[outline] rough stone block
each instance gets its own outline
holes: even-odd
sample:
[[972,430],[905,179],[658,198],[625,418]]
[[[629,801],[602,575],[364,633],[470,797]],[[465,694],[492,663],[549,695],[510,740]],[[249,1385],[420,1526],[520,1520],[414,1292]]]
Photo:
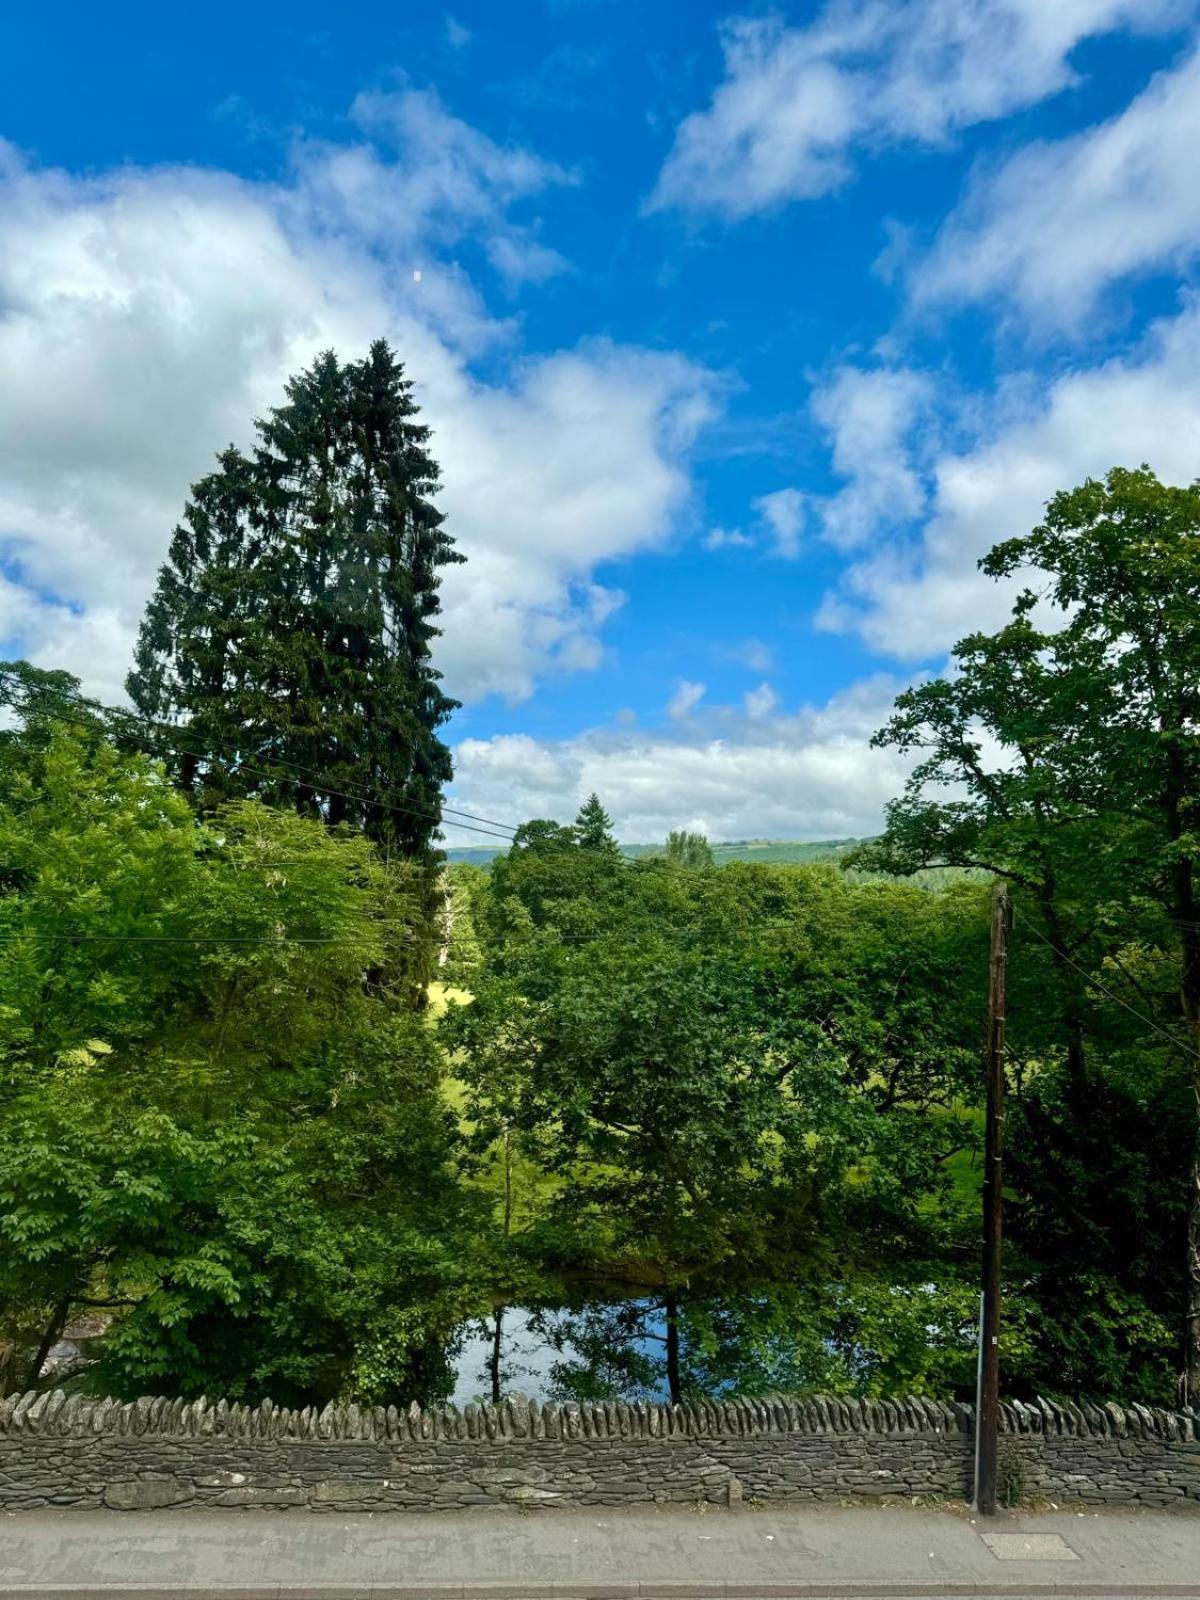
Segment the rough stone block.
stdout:
[[337,1480],[325,1480],[314,1484],[309,1492],[309,1497],[313,1503],[338,1503],[382,1498],[386,1484],[379,1480],[368,1482],[355,1482],[339,1479]]
[[304,1505],[308,1503],[308,1493],[303,1487],[259,1487],[245,1486],[228,1489],[208,1502],[213,1505],[227,1507],[250,1506],[277,1506]]
[[111,1482],[104,1491],[104,1503],[112,1509],[123,1510],[146,1510],[163,1508],[175,1505],[192,1498],[192,1486],[174,1478],[164,1477],[148,1477]]

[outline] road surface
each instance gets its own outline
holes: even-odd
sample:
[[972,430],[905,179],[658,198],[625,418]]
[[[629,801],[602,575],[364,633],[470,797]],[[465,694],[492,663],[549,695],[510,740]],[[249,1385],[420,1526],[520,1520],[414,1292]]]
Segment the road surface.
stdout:
[[58,1510],[0,1513],[0,1595],[71,1599],[164,1595],[245,1600],[337,1600],[354,1595],[383,1600],[554,1600],[554,1596],[622,1600],[656,1596],[663,1600],[780,1600],[786,1596],[902,1595],[907,1596],[1071,1594],[1077,1600],[1099,1595],[1200,1595],[1200,1508],[1176,1513],[1053,1513],[975,1522],[964,1513],[924,1509],[815,1507],[800,1510],[614,1513],[346,1514],[259,1510],[132,1513]]

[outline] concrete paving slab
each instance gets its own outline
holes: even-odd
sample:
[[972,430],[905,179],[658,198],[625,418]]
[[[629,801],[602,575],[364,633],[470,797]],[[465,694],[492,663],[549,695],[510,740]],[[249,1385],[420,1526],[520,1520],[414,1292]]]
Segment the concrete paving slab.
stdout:
[[1078,1561],[1080,1556],[1063,1540],[1060,1534],[1027,1532],[1017,1533],[985,1533],[980,1534],[983,1541],[999,1560]]

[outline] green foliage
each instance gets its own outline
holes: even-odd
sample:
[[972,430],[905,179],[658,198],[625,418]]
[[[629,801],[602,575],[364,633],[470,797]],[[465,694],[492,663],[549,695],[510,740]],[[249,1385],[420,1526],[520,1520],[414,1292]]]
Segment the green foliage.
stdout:
[[443,876],[444,916],[441,958],[439,976],[443,982],[452,983],[469,982],[481,959],[481,950],[476,925],[477,908],[486,882],[485,874],[479,868],[462,864],[452,864],[445,869]]
[[[350,1394],[367,1403],[446,1393],[456,1341],[476,1325],[499,1338],[506,1306],[525,1306],[558,1355],[553,1378],[562,1395],[806,1388],[970,1394],[974,1380],[988,880],[1009,880],[1018,912],[1008,976],[1007,1267],[1002,1362],[1006,1389],[1156,1401],[1200,1392],[1200,734],[1200,493],[1122,469],[1051,500],[1043,525],[985,558],[991,575],[1033,574],[1004,627],[960,642],[950,675],[908,689],[876,740],[913,758],[881,839],[795,847],[807,860],[783,865],[767,841],[720,847],[678,831],[663,850],[620,848],[597,795],[567,824],[534,818],[487,870],[457,864],[435,875],[427,845],[447,758],[435,731],[448,709],[428,662],[437,567],[452,557],[428,498],[437,478],[399,366],[380,345],[358,365],[323,357],[264,424],[252,458],[232,451],[196,490],[144,627],[134,688],[144,709],[185,719],[198,744],[160,767],[63,675],[14,664],[1,673],[0,852],[0,1338],[44,1352],[74,1308],[112,1311],[99,1381],[118,1389],[302,1400]],[[440,981],[422,1020],[408,1002],[434,951]],[[422,813],[401,826],[370,799],[386,789]]]
[[287,402],[257,423],[258,442],[250,457],[231,447],[219,457],[219,469],[195,485],[142,626],[128,692],[145,716],[186,724],[178,746],[166,745],[166,766],[182,786],[208,804],[247,794],[360,827],[393,854],[419,854],[428,848],[439,818],[440,786],[451,774],[449,754],[435,733],[455,705],[441,693],[431,659],[439,568],[457,557],[431,498],[439,475],[402,366],[383,340],[361,361],[343,364],[329,351],[287,385]]
[[578,830],[537,818],[517,828],[512,848],[493,863],[486,888],[480,888],[476,900],[476,928],[483,943],[497,961],[503,963],[510,938],[516,953],[530,930],[553,925],[570,938],[589,938],[602,927],[606,909],[622,896],[626,880],[619,851],[602,841],[594,848],[581,842]]
[[580,848],[612,855],[616,855],[619,849],[611,830],[612,826],[611,819],[603,807],[597,795],[593,792],[581,808],[576,817],[572,832],[575,841]]
[[[673,1389],[689,1381],[686,1344],[696,1307],[734,1296],[747,1303],[851,1269],[919,1282],[947,1241],[960,1242],[964,1225],[951,1165],[956,1153],[977,1143],[978,1122],[962,1110],[976,1074],[976,1050],[961,1042],[976,1032],[987,960],[984,892],[965,884],[940,899],[907,885],[858,881],[834,870],[730,866],[719,873],[684,871],[665,857],[626,864],[606,853],[577,850],[542,824],[521,830],[518,845],[478,882],[482,959],[471,980],[472,1002],[450,1010],[442,1026],[468,1090],[465,1111],[482,1158],[502,1136],[555,1182],[534,1192],[499,1254],[643,1284],[675,1333]],[[577,1315],[570,1341],[599,1349],[606,1337],[596,1319],[644,1325],[644,1305]],[[637,1352],[622,1358],[628,1384],[658,1369]],[[601,1382],[587,1362],[570,1383]]]
[[0,744],[0,943],[0,1320],[16,1329],[59,1329],[71,1309],[96,1304],[118,1314],[106,1343],[103,1379],[119,1391],[298,1398],[352,1392],[378,1400],[437,1384],[428,1351],[442,1348],[473,1294],[459,1266],[463,1204],[454,1169],[453,1130],[441,1103],[437,1055],[427,1027],[363,981],[411,931],[416,914],[411,880],[380,863],[367,841],[253,800],[230,802],[201,824],[158,765],[88,731],[35,720]]
[[1174,1057],[1139,1042],[1120,1051],[1109,1050],[1083,1091],[1060,1065],[1033,1073],[1013,1098],[1009,1115],[1009,1231],[1015,1251],[1012,1276],[1036,1310],[1033,1322],[1036,1339],[1012,1377],[1032,1392],[1107,1395],[1130,1393],[1156,1404],[1174,1404],[1180,1338],[1176,1311],[1186,1295],[1185,1260],[1178,1244],[1186,1208],[1192,1109]]
[[1009,1029],[1019,1095],[1013,1120],[1014,1217],[1042,1318],[1029,1371],[1031,1382],[1067,1375],[1080,1390],[1168,1394],[1181,1367],[1193,1394],[1200,1393],[1200,905],[1197,884],[1200,812],[1200,486],[1167,488],[1146,469],[1122,470],[1052,498],[1043,525],[996,548],[981,565],[997,578],[1028,570],[1032,586],[1018,594],[1011,620],[993,635],[973,635],[956,646],[954,675],[906,691],[877,741],[920,756],[905,794],[889,810],[886,835],[854,856],[858,864],[898,873],[936,865],[983,868],[1010,879],[1017,892],[1018,931]]
[[692,870],[711,868],[715,864],[713,852],[704,834],[676,830],[670,833],[666,843],[665,854],[667,859],[677,865]]

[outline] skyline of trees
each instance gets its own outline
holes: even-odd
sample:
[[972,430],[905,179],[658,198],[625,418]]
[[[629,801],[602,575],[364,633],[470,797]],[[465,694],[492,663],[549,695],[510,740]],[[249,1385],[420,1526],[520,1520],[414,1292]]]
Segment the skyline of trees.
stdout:
[[1010,1391],[1196,1399],[1200,1387],[1200,488],[1169,488],[1144,467],[1056,495],[1031,534],[1001,543],[981,564],[996,579],[1031,573],[1004,626],[960,641],[946,675],[906,689],[876,740],[915,763],[882,833],[830,865],[723,864],[702,835],[681,830],[636,860],[623,855],[601,797],[590,793],[571,823],[529,818],[487,870],[441,866],[435,842],[450,754],[438,733],[450,712],[433,663],[439,567],[457,558],[432,501],[438,475],[400,363],[381,341],[358,363],[326,355],[292,382],[249,455],[231,450],[194,490],[141,629],[128,716],[85,700],[70,675],[8,663],[0,684],[0,1338],[20,1347],[33,1378],[75,1307],[111,1315],[97,1377],[118,1391],[395,1400],[446,1394],[461,1330],[521,1305],[559,1348],[562,1392],[660,1386],[675,1399],[708,1386],[968,1390],[973,1374],[988,877],[1007,878],[1016,904],[1008,1025],[1010,1139],[1004,1369]]

